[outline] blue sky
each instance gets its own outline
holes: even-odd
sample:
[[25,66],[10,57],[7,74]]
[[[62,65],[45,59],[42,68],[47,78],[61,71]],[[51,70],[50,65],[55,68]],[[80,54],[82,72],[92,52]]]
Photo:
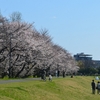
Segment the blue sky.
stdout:
[[53,38],[53,41],[54,43],[59,45],[69,51],[72,55],[83,52],[87,54],[91,54],[92,55],[94,60],[100,60],[100,44],[99,46],[100,38],[100,0],[0,0],[0,9],[3,16],[9,17],[10,14],[17,11],[21,13],[22,15],[22,19],[27,22],[31,23],[34,22],[34,25],[37,30],[46,29],[49,31],[49,35]]

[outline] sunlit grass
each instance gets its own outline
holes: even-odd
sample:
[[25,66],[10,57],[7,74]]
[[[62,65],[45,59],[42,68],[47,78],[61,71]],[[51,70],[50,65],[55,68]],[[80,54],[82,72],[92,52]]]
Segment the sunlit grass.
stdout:
[[[73,78],[68,77],[64,78],[57,78],[53,79],[53,81],[51,82],[47,80],[46,82],[38,80],[34,81],[18,82],[14,83],[0,84],[0,100],[99,100],[100,96],[100,95],[94,94],[96,95],[91,94],[91,80],[95,78],[94,77],[86,76],[76,76]],[[97,82],[97,80],[94,81]]]

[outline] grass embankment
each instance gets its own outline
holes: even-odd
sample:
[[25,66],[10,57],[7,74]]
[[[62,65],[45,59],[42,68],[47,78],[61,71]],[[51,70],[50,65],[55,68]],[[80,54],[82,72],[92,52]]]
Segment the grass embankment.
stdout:
[[0,84],[0,100],[98,100],[100,99],[100,95],[94,94],[96,95],[91,94],[91,88],[90,84],[92,79],[94,79],[94,77],[86,76],[76,76],[73,78],[68,77],[64,78],[56,78],[52,80],[54,81],[50,82],[47,80],[46,82],[37,80],[36,81],[32,81],[20,82],[4,84]]

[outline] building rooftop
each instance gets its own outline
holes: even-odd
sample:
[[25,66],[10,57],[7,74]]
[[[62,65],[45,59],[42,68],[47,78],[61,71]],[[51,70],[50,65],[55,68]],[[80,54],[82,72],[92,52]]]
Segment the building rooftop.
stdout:
[[93,55],[88,54],[80,53],[75,54],[81,57],[91,56]]

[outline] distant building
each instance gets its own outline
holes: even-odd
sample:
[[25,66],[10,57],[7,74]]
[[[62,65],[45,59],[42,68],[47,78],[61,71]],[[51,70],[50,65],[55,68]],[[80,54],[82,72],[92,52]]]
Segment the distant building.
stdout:
[[[82,61],[86,63],[86,66],[90,66],[94,67],[98,68],[96,67],[100,67],[100,60],[92,60],[92,55],[88,54],[80,53],[76,53],[78,54],[74,55],[75,60],[78,61]],[[89,65],[87,65],[87,64],[88,64]]]
[[76,53],[78,54],[74,55],[74,57],[76,61],[83,60],[92,60],[92,56],[91,58],[92,55],[81,53]]

